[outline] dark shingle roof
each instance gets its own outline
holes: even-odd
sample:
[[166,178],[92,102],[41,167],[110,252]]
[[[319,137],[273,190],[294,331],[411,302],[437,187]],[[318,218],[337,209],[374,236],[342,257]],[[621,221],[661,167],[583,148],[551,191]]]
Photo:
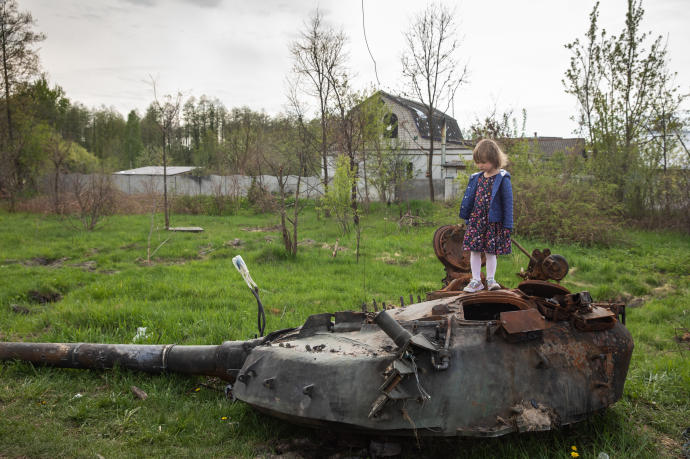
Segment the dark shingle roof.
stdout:
[[[422,138],[429,139],[428,130],[429,132],[429,126],[426,107],[421,103],[408,99],[390,94],[383,91],[379,91],[380,94],[405,107],[411,112],[417,128]],[[446,132],[446,140],[453,142],[462,142],[463,140],[460,129],[456,120],[441,111],[434,109],[433,116],[433,125],[434,130],[433,135],[435,141],[441,141],[441,132],[443,120],[445,118],[447,127]]]
[[528,139],[531,149],[542,153],[549,158],[559,151],[565,154],[576,154],[582,156],[585,154],[585,140],[581,138],[541,137],[533,137]]

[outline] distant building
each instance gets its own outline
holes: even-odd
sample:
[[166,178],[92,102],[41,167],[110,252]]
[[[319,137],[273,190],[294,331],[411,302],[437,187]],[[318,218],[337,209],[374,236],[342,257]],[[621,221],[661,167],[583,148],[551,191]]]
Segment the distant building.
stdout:
[[[388,137],[399,140],[400,153],[408,165],[412,178],[404,193],[408,198],[425,199],[429,196],[427,172],[428,152],[430,146],[429,123],[424,104],[382,91],[378,91],[370,98],[379,98],[386,106],[390,112]],[[461,131],[456,120],[452,117],[438,110],[433,110],[434,150],[432,164],[432,172],[436,199],[449,199],[457,193],[455,180],[457,168],[464,168],[464,160],[471,158],[473,144],[463,139]],[[446,135],[445,156],[442,151],[441,132],[444,120],[446,124]]]
[[534,137],[526,138],[529,143],[531,152],[542,153],[547,158],[552,157],[555,153],[572,154],[579,156],[586,156],[585,147],[585,138],[579,138],[545,137],[539,137],[535,131]]
[[[133,169],[120,171],[113,173],[113,178],[117,187],[121,190],[129,194],[156,192],[162,192],[163,188],[163,180],[164,170],[163,166],[146,166]],[[192,166],[167,166],[165,173],[167,180],[167,185],[168,191],[181,191],[184,187],[185,191],[183,194],[192,194],[189,183],[190,179],[178,182],[178,177],[186,175],[189,176],[191,172],[199,168]],[[201,191],[201,178],[195,178],[196,187]]]

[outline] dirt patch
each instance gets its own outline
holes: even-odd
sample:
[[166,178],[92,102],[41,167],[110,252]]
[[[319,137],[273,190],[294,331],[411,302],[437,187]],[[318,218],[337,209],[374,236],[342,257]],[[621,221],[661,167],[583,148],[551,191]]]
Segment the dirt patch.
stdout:
[[12,304],[11,307],[12,312],[16,314],[17,314],[27,315],[37,311],[34,311],[30,308],[24,305],[18,304]]
[[653,298],[663,298],[674,292],[676,288],[671,284],[666,284],[653,289],[651,294],[649,295],[635,297],[628,293],[624,293],[615,298],[615,301],[625,303],[627,308],[635,308],[643,306]]
[[672,293],[676,290],[675,286],[671,284],[665,284],[661,286],[653,289],[652,292],[652,296],[656,297],[657,298],[662,298],[667,296]]
[[245,242],[238,238],[236,238],[231,241],[226,241],[224,244],[224,246],[238,247],[245,243]]
[[95,272],[97,267],[97,265],[96,261],[90,260],[84,262],[73,264],[69,266],[77,267],[89,272]]
[[241,228],[242,231],[251,232],[264,232],[277,231],[281,229],[281,225],[273,225],[275,226],[265,227],[245,227]]
[[677,343],[683,347],[690,350],[690,331],[687,329],[676,329],[676,335],[674,338]]
[[44,266],[53,268],[57,268],[62,266],[65,261],[69,260],[69,257],[55,258],[39,257],[35,257],[28,260],[25,260],[21,263],[26,266]]
[[[320,248],[328,250],[333,251],[334,247],[334,245],[330,245],[326,243],[324,243]],[[342,246],[338,245],[338,252],[342,251],[346,251],[350,250],[345,246]]]
[[27,298],[32,302],[41,304],[52,303],[62,300],[62,294],[59,292],[49,287],[45,287],[37,290],[31,290],[27,292]]
[[216,248],[214,248],[212,244],[207,244],[209,245],[201,246],[199,249],[198,253],[198,257],[205,257],[216,250]]
[[135,260],[136,263],[142,266],[167,265],[183,265],[191,261],[202,259],[198,257],[182,258],[163,259],[157,258],[151,258],[150,263],[144,258],[140,257]]
[[418,260],[418,258],[410,257],[404,257],[399,253],[396,252],[392,254],[386,253],[384,252],[381,256],[376,258],[376,260],[381,261],[387,264],[392,265],[406,266],[412,264]]

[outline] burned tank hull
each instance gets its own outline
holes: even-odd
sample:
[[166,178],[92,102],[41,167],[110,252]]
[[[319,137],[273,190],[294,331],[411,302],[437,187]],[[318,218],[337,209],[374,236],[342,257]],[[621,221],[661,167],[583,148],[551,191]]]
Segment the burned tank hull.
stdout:
[[400,348],[377,325],[357,320],[354,314],[337,316],[331,326],[323,319],[254,349],[241,370],[233,392],[237,398],[268,413],[299,422],[391,434],[461,436],[497,436],[512,432],[546,430],[573,423],[612,404],[621,397],[633,346],[631,335],[619,321],[608,330],[587,332],[578,330],[570,321],[546,322],[540,333],[513,339],[496,320],[467,320],[462,298],[472,295],[461,295],[422,303],[386,312],[410,332],[424,335],[436,348],[442,348],[449,325],[448,368],[440,369],[432,360],[433,352],[415,352],[416,371],[403,376],[379,411],[372,416],[372,407],[381,396],[392,368],[401,358]]
[[216,376],[231,382],[232,396],[262,411],[293,422],[358,431],[404,435],[497,436],[509,433],[552,429],[575,422],[614,403],[621,397],[634,343],[628,331],[613,315],[599,311],[585,328],[573,313],[566,319],[543,308],[546,299],[532,294],[529,284],[521,290],[455,294],[405,307],[378,312],[343,312],[312,315],[302,327],[275,332],[266,337],[247,341],[229,341],[217,346],[0,343],[0,360],[17,359],[71,368],[108,368],[114,365],[151,372],[168,371]]

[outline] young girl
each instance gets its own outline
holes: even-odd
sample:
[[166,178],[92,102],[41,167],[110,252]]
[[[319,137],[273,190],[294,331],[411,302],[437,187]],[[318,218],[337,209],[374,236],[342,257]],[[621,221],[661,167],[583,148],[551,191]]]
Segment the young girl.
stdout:
[[486,277],[488,290],[495,290],[501,288],[494,278],[497,265],[497,255],[511,254],[511,230],[513,226],[513,200],[510,174],[502,168],[507,164],[507,158],[495,141],[486,138],[477,144],[473,152],[473,160],[480,171],[471,176],[461,204],[459,216],[466,220],[467,226],[462,249],[471,251],[470,259],[472,278],[463,291],[472,292],[481,291],[484,287],[481,281],[481,251],[486,254]]

